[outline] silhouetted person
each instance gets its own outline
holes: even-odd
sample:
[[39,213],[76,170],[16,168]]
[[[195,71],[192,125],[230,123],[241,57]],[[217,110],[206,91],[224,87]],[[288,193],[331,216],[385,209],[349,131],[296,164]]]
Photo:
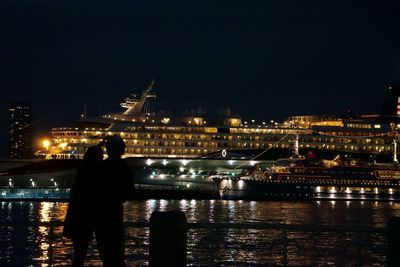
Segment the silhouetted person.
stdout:
[[108,158],[103,161],[101,169],[102,173],[96,186],[101,198],[97,201],[95,231],[100,257],[105,267],[114,267],[125,266],[124,253],[124,237],[123,214],[123,204],[132,193],[134,188],[134,182],[133,173],[126,161],[121,158],[125,151],[125,142],[118,136],[110,136],[103,140],[107,152]]
[[93,146],[88,148],[84,156],[83,163],[78,167],[75,181],[71,189],[70,200],[64,225],[63,235],[69,238],[72,238],[74,249],[74,256],[72,266],[83,266],[86,255],[89,242],[93,239],[94,222],[95,214],[93,208],[96,204],[97,199],[96,192],[93,191],[93,186],[99,178],[101,174],[103,155],[103,149],[99,146]]

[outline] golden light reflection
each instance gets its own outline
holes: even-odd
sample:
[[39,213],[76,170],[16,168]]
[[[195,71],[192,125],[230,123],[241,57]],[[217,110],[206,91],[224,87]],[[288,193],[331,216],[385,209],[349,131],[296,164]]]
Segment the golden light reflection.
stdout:
[[[54,247],[54,243],[56,236],[60,234],[62,230],[62,227],[51,227],[44,225],[46,226],[39,226],[38,229],[39,235],[41,238],[39,242],[40,253],[37,259],[40,264],[39,266],[45,267],[49,266],[50,255],[51,251]],[[39,209],[39,221],[43,223],[47,223],[53,221],[63,221],[65,217],[67,211],[68,205],[64,203],[60,205],[54,202],[41,202]]]
[[49,251],[50,243],[49,245],[47,236],[49,235],[49,227],[45,226],[40,226],[38,230],[41,237],[43,237],[39,245],[41,253],[41,256],[36,259],[40,262],[41,262],[41,265],[39,266],[45,267],[50,266],[48,265],[50,264],[46,263],[49,259]]
[[211,223],[215,222],[214,221],[214,204],[215,206],[214,202],[215,202],[214,200],[210,200],[209,203],[210,203],[208,215],[208,221]]
[[188,206],[188,201],[184,199],[183,199],[179,201],[179,206],[181,210],[186,210]]
[[168,201],[164,199],[161,199],[159,202],[160,205],[159,210],[162,211],[166,211],[166,206],[167,208]]
[[157,204],[157,201],[153,199],[151,199],[146,201],[146,213],[145,211],[146,216],[145,216],[147,220],[150,220],[151,214],[156,208]]
[[68,204],[66,203],[61,204],[63,205],[58,205],[59,211],[57,215],[58,215],[57,218],[59,220],[64,220],[67,212],[68,206]]
[[41,202],[40,209],[40,222],[50,222],[51,218],[51,214],[50,213],[54,206],[54,203],[52,202]]

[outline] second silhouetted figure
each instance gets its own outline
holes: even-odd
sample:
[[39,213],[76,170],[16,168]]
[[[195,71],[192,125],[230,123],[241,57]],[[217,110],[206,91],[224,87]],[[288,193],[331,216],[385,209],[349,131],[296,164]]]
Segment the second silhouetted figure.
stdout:
[[124,251],[124,245],[123,204],[133,192],[134,186],[134,182],[133,173],[126,161],[121,158],[125,151],[125,143],[120,136],[109,136],[103,140],[101,144],[104,144],[108,157],[102,164],[102,172],[99,178],[96,188],[98,195],[98,200],[95,213],[96,215],[94,226],[100,257],[105,267],[114,267],[125,266]]

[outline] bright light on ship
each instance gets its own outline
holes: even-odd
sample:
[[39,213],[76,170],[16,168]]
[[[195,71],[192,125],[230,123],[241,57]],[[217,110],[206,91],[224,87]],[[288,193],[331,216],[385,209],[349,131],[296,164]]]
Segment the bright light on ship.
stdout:
[[185,159],[181,160],[181,161],[184,166],[187,165],[187,164],[189,161]]
[[180,167],[179,170],[180,172],[184,172],[185,168],[184,170],[184,167]]
[[234,163],[234,160],[230,160],[227,162],[231,165],[235,164]]
[[379,193],[378,188],[374,188],[375,195],[376,194],[378,194]]
[[221,182],[221,184],[222,188],[226,187],[228,183],[228,179],[223,179]]
[[239,180],[238,183],[239,190],[240,189],[242,189],[244,185],[244,181],[243,180]]
[[336,193],[337,192],[335,188],[336,187],[332,187],[330,191],[328,192],[332,193]]
[[389,194],[393,194],[393,189],[391,188],[389,188]]
[[165,158],[162,162],[162,163],[164,166],[168,164],[166,163],[168,163],[166,159]]
[[170,118],[164,117],[166,118],[164,118],[160,121],[165,124],[169,123],[170,122]]
[[69,143],[61,143],[59,146],[60,148],[64,150],[68,144]]
[[159,177],[160,179],[164,179],[165,178],[165,174],[160,174]]
[[150,166],[154,161],[150,159],[147,159],[146,161],[146,165]]
[[316,192],[319,193],[321,192],[321,187],[319,186],[318,185],[315,189]]
[[42,141],[42,144],[44,148],[48,149],[48,148],[50,145],[50,141],[46,139]]
[[352,192],[349,187],[346,187],[345,193],[346,192],[348,194],[352,193]]
[[364,194],[365,192],[364,188],[361,188],[360,191],[361,194]]
[[255,161],[250,161],[250,165],[253,166],[258,162]]

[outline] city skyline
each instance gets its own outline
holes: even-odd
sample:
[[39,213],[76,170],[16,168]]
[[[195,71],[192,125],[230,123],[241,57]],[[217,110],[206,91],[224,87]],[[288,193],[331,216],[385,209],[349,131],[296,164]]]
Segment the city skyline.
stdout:
[[396,33],[396,15],[400,5],[394,1],[379,3],[368,1],[360,5],[356,3],[299,3],[295,2],[273,3],[236,1],[224,3],[183,4],[176,1],[165,3],[154,1],[146,3],[111,3],[102,5],[88,2],[81,4],[67,2],[59,3],[38,2],[29,5],[22,2],[2,3],[0,7],[2,25],[0,51],[2,57],[0,86],[2,90],[0,125],[2,144],[6,143],[7,109],[10,103],[21,98],[31,101],[35,111],[35,129],[45,132],[51,127],[68,125],[76,121],[83,110],[83,103],[88,103],[90,115],[96,115],[100,105],[103,112],[120,110],[119,103],[132,93],[139,93],[155,78],[160,109],[189,109],[201,106],[208,108],[226,107],[246,118],[264,120],[272,119],[281,120],[291,115],[320,114],[344,114],[348,109],[356,113],[379,113],[388,86],[400,83],[400,38]]

